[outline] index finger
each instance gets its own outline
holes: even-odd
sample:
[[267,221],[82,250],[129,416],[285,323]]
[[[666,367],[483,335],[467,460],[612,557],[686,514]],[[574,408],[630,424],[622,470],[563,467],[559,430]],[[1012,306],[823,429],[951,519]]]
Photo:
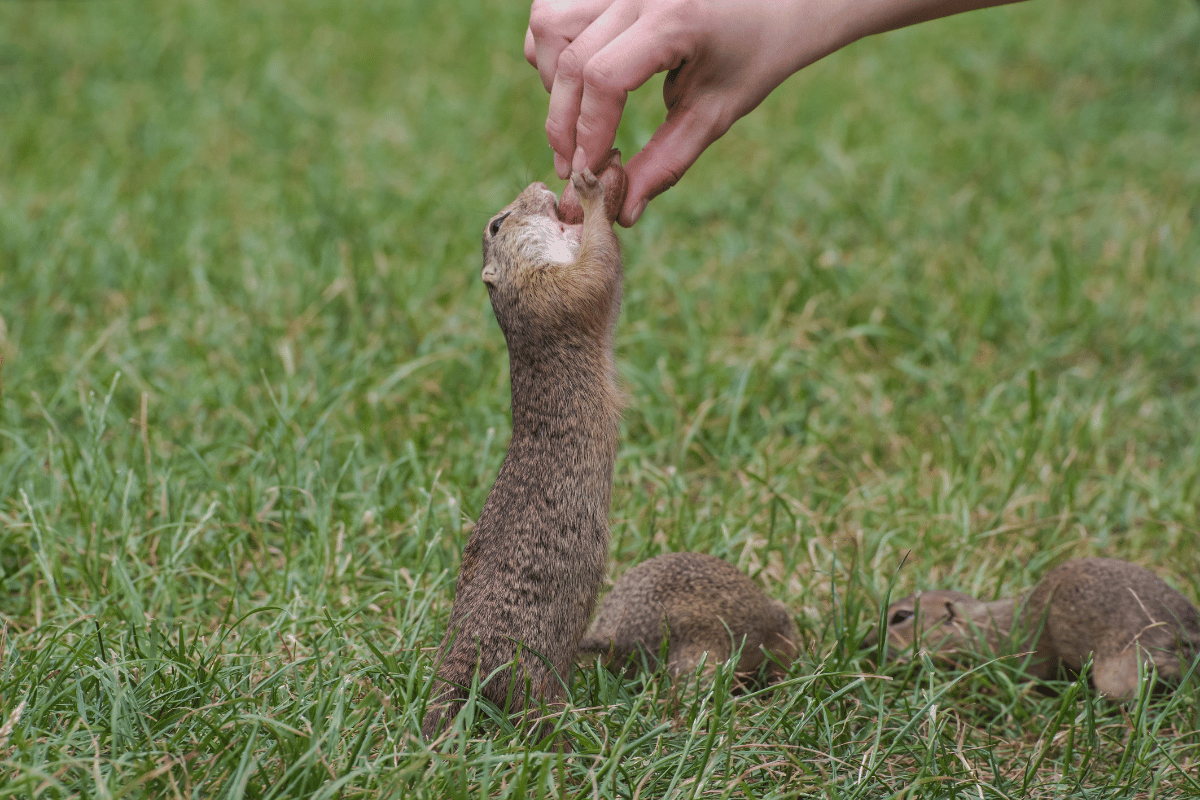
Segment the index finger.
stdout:
[[[637,10],[633,3],[615,3],[606,9],[567,46],[558,53],[546,124],[547,137],[558,158],[555,166],[569,167],[576,149],[576,127],[586,79],[594,56],[620,36],[627,27],[636,21]],[[614,133],[624,105],[624,93],[617,92],[608,108]]]
[[663,35],[664,28],[651,17],[641,17],[593,56],[584,69],[578,115],[575,125],[575,152],[572,165],[577,170],[597,164],[607,155],[614,142],[628,92],[640,87],[656,73],[669,71],[679,66],[691,53],[690,43]]

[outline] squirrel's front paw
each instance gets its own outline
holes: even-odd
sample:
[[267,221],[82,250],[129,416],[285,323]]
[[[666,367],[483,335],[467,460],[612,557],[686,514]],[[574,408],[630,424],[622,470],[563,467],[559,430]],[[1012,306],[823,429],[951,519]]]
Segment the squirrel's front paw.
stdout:
[[572,173],[570,181],[586,214],[595,203],[603,201],[604,193],[604,188],[601,182],[589,169],[585,168],[582,172]]
[[622,166],[620,152],[615,149],[610,152],[609,157],[598,177],[586,169],[581,173],[574,173],[563,192],[559,205],[559,219],[567,224],[578,224],[583,221],[585,207],[590,208],[592,204],[603,200],[605,215],[610,223],[615,221],[623,204],[628,185],[628,178]]

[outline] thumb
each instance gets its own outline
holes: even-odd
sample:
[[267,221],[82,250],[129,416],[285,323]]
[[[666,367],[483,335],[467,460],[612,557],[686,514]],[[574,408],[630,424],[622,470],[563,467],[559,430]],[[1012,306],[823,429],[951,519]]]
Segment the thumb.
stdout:
[[643,149],[631,158],[625,168],[629,181],[628,194],[617,221],[623,226],[630,227],[637,222],[649,201],[674,186],[705,149],[728,130],[735,118],[724,111],[715,97],[710,96],[688,106],[681,102],[671,109],[666,119]]

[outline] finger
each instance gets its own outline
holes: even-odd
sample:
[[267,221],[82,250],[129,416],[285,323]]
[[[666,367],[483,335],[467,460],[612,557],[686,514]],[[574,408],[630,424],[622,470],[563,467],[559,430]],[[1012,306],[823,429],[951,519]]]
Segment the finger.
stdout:
[[[636,18],[636,9],[627,4],[617,3],[609,7],[558,54],[546,125],[547,137],[556,154],[556,170],[563,165],[569,170],[576,148],[576,128],[584,86],[585,75],[589,72],[592,59],[622,33]],[[623,109],[625,95],[621,91],[613,99],[606,111],[610,117],[614,134]],[[611,137],[603,155],[611,148]],[[567,177],[560,171],[560,177]]]
[[531,8],[526,44],[526,57],[529,58],[529,42],[532,35],[534,53],[532,62],[537,68],[545,89],[551,91],[557,70],[559,57],[562,51],[602,13],[613,0],[592,0],[586,3],[575,0],[535,0]]
[[527,27],[524,44],[524,54],[528,62],[532,66],[537,67],[537,60],[535,39],[531,28]]
[[535,53],[536,65],[545,90],[551,93],[555,77],[559,55],[564,48],[569,44],[568,40],[560,38],[552,41],[546,40],[535,41]]
[[707,96],[685,108],[676,108],[643,149],[632,157],[626,166],[629,184],[625,202],[617,220],[622,226],[629,227],[637,222],[649,201],[676,184],[705,149],[726,132],[736,117],[725,109],[725,104],[719,96]]
[[669,39],[661,32],[665,29],[652,18],[642,17],[610,42],[588,62],[583,73],[578,115],[575,125],[576,169],[599,164],[612,147],[628,92],[638,88],[656,73],[676,69],[691,53],[689,42]]
[[554,152],[555,170],[559,177],[564,179],[569,176],[572,157],[575,149],[575,121],[578,116],[578,105],[581,87],[565,76],[556,75],[550,90],[550,99],[545,129],[549,143]]
[[570,39],[560,35],[538,37],[534,36],[536,66],[546,92],[551,92],[555,80],[560,54],[570,43]]

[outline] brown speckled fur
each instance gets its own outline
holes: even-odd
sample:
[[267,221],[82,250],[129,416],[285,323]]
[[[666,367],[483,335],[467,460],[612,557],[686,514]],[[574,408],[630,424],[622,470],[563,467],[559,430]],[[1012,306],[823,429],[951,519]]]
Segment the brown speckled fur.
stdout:
[[779,680],[796,656],[796,633],[790,614],[781,603],[771,600],[753,580],[729,563],[709,555],[685,552],[665,554],[648,560],[626,572],[603,601],[595,623],[580,645],[581,654],[600,654],[610,668],[637,667],[639,660],[646,668],[655,669],[664,637],[668,640],[667,670],[674,677],[694,671],[707,652],[707,666],[729,659],[735,645],[742,647],[736,670],[741,675],[753,674],[766,659],[764,651],[773,657],[768,669],[768,680]]
[[558,221],[555,195],[541,183],[531,185],[485,227],[483,275],[497,319],[508,343],[511,375],[513,431],[507,455],[463,553],[451,618],[437,657],[439,664],[429,708],[422,727],[425,738],[434,738],[449,726],[478,671],[484,696],[513,713],[535,714],[539,706],[560,701],[579,641],[592,614],[606,566],[610,500],[620,409],[612,349],[613,329],[619,312],[623,275],[618,241],[604,213],[605,184],[587,172],[572,177],[586,214],[582,225],[570,226]]
[[[937,591],[920,593],[892,603],[887,612],[889,645],[899,650],[907,649],[918,637],[924,650],[940,655],[983,650],[996,654],[1031,652],[1025,671],[1035,679],[1053,679],[1061,672],[1077,674],[1090,657],[1092,661],[1091,681],[1098,691],[1117,700],[1128,701],[1137,695],[1139,661],[1146,666],[1153,664],[1160,679],[1179,680],[1182,666],[1200,654],[1200,614],[1190,601],[1151,572],[1130,562],[1104,558],[1081,558],[1068,561],[1048,572],[1026,598],[1006,599],[986,603],[956,592]],[[869,646],[877,640],[873,634],[863,643]]]

